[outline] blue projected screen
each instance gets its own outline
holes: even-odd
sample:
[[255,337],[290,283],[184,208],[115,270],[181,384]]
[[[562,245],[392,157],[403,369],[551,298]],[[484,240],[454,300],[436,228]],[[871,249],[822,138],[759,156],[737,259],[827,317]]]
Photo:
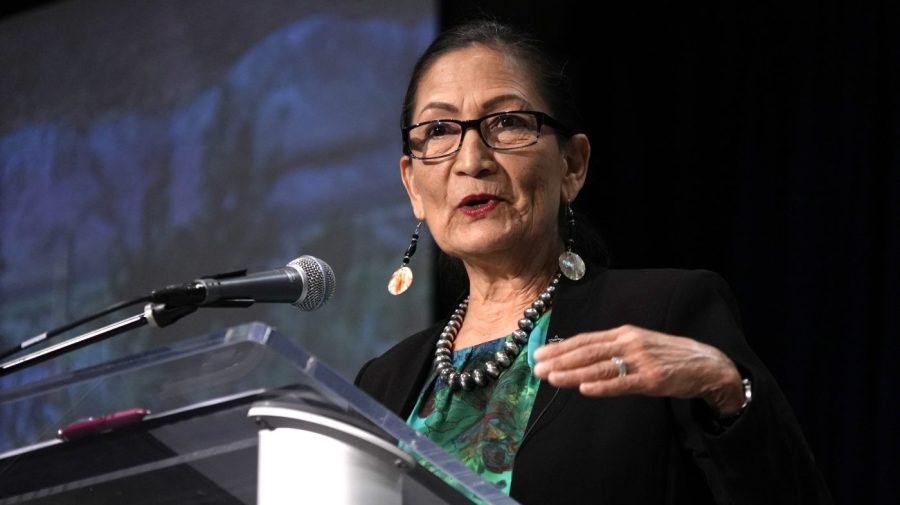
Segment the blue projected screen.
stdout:
[[[313,255],[331,265],[338,284],[333,298],[317,311],[303,312],[286,304],[260,304],[244,309],[203,309],[163,329],[140,328],[0,379],[4,388],[61,371],[94,364],[252,321],[265,321],[350,378],[363,362],[430,322],[430,242],[422,239],[416,263],[416,284],[405,297],[391,297],[386,288],[389,276],[399,265],[416,223],[399,177],[401,103],[413,62],[436,33],[436,6],[429,2],[397,1],[392,3],[260,1],[176,2],[70,0],[0,20],[0,280],[0,343],[4,349],[118,302],[139,297],[167,285],[234,270],[262,271],[280,268],[301,255]],[[138,304],[56,337],[55,342],[142,312]]]

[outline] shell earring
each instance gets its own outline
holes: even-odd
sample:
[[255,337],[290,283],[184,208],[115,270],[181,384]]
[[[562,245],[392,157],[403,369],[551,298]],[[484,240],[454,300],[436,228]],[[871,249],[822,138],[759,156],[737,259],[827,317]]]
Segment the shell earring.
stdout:
[[411,258],[415,253],[419,236],[418,233],[423,221],[419,221],[416,226],[414,233],[412,235],[410,243],[404,255],[400,267],[391,276],[388,285],[388,291],[393,295],[399,295],[405,292],[411,285],[413,281],[413,273],[408,264]]
[[571,202],[567,200],[567,206],[568,236],[566,242],[566,251],[561,254],[558,259],[558,265],[563,275],[570,280],[576,281],[580,279],[584,276],[586,269],[583,259],[576,253],[572,250],[574,245],[575,219],[573,210],[571,206]]

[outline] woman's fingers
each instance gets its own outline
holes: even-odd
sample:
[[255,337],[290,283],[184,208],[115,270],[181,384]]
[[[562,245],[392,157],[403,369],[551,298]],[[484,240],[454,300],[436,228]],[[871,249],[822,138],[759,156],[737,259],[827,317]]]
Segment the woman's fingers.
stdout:
[[598,343],[614,341],[621,334],[635,327],[625,325],[611,330],[584,333],[568,338],[560,342],[545,345],[535,351],[535,359],[541,361],[548,360],[565,353],[577,350],[589,343]]
[[546,345],[536,350],[534,356],[538,363],[534,371],[536,376],[546,379],[550,371],[570,371],[587,367],[594,371],[584,370],[580,373],[589,376],[596,373],[595,365],[601,364],[610,365],[617,370],[616,366],[606,362],[614,356],[620,356],[625,353],[631,335],[641,329],[627,325],[609,330],[585,333],[571,337],[561,342]]
[[[610,359],[586,362],[582,365],[576,366],[554,366],[552,369],[550,365],[543,364],[539,364],[535,371],[535,375],[541,378],[548,380],[551,384],[562,387],[575,387],[585,383],[597,381],[603,381],[619,377],[619,367]],[[578,357],[580,362],[582,357]]]
[[618,346],[612,343],[601,342],[597,343],[591,342],[586,342],[582,345],[561,353],[557,353],[551,357],[539,358],[537,352],[534,357],[539,361],[535,368],[535,375],[546,379],[548,370],[565,371],[573,371],[578,369],[587,368],[593,369],[598,364],[602,363],[621,350]]
[[534,370],[535,375],[559,387],[577,387],[581,393],[590,396],[611,396],[636,393],[651,396],[666,396],[682,398],[710,397],[710,392],[723,388],[723,380],[728,383],[741,380],[733,363],[720,350],[688,338],[672,336],[633,326],[627,325],[611,330],[581,334],[559,343],[549,344],[536,351],[535,358],[539,361]]

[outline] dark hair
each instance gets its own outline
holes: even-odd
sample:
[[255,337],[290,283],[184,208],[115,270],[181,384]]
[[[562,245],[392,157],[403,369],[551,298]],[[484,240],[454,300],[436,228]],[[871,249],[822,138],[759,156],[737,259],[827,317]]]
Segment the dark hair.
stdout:
[[[484,19],[460,24],[443,31],[428,47],[415,64],[404,99],[401,117],[401,127],[411,125],[415,99],[422,77],[438,59],[450,52],[478,45],[494,48],[514,58],[528,70],[533,85],[549,108],[546,112],[575,132],[579,132],[581,127],[579,111],[575,99],[571,82],[566,72],[566,65],[561,63],[530,34],[494,20]],[[576,211],[575,250],[589,263],[595,266],[608,266],[608,254],[600,236],[587,222],[585,217]],[[438,274],[441,284],[465,289],[466,274],[461,261],[440,251]],[[558,220],[561,240],[565,240],[567,225],[565,207],[561,205]]]
[[437,59],[450,52],[476,45],[482,45],[496,49],[515,58],[530,71],[530,76],[539,94],[549,107],[547,113],[577,133],[580,128],[580,123],[578,109],[575,104],[571,83],[565,71],[565,65],[557,62],[546,49],[542,48],[536,38],[520,30],[493,20],[477,20],[454,26],[441,33],[428,47],[414,66],[403,104],[401,119],[401,127],[411,125],[415,98],[422,75],[428,71]]

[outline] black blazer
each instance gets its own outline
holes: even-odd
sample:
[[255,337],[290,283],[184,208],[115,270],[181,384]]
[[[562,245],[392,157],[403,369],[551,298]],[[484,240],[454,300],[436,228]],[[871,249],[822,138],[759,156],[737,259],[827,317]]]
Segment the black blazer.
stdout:
[[[742,334],[736,303],[729,287],[720,276],[708,271],[664,270],[610,270],[594,267],[577,283],[563,279],[554,298],[548,337],[569,337],[579,333],[631,324],[675,335],[687,336],[713,345],[725,352],[752,382],[753,400],[744,413],[726,427],[718,424],[709,408],[700,400],[682,400],[636,396],[588,398],[571,389],[558,389],[542,381],[514,466],[510,495],[522,504],[682,504],[731,503],[778,504],[831,503],[831,499],[794,415],[772,376],[748,346]],[[430,370],[435,342],[445,321],[398,343],[383,355],[365,364],[356,378],[356,384],[401,417],[407,419]]]

